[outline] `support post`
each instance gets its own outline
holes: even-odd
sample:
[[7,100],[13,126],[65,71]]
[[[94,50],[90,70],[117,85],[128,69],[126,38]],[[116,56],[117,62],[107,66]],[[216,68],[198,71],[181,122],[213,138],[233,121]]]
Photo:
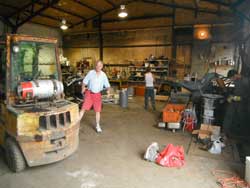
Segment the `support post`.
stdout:
[[98,32],[99,38],[98,36],[99,44],[99,58],[102,62],[103,60],[103,41],[102,26],[102,17],[100,14],[98,24]]

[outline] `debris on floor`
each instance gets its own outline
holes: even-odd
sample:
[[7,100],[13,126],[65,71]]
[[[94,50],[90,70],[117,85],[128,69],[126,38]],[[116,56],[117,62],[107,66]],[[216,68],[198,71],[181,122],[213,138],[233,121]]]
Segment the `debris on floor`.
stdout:
[[102,179],[104,177],[103,174],[99,174],[88,169],[83,168],[76,171],[68,172],[66,172],[66,175],[70,177],[76,181],[79,182],[80,188],[93,188],[98,186],[99,184],[100,179]]
[[219,136],[220,134],[220,127],[218,126],[206,124],[201,124],[200,128],[199,130],[195,130],[191,133],[194,134],[198,134],[198,138],[200,139],[204,139],[209,138],[213,135],[215,136]]
[[231,172],[226,171],[222,170],[214,170],[212,173],[215,177],[217,181],[218,184],[223,188],[249,188],[249,185],[242,179],[237,175]]
[[202,145],[200,148],[200,149],[208,151],[213,154],[221,154],[222,150],[226,145],[225,144],[225,138],[222,137],[220,131],[220,127],[218,126],[203,124],[201,124],[201,126],[199,130],[195,130],[191,133],[194,135],[197,135],[197,142],[198,142]]
[[158,164],[162,166],[169,167],[182,167],[185,163],[184,155],[184,151],[183,146],[175,146],[172,144],[168,144],[164,149],[160,151],[158,143],[154,142],[147,148],[147,149],[144,156],[144,159],[152,162],[156,162]]

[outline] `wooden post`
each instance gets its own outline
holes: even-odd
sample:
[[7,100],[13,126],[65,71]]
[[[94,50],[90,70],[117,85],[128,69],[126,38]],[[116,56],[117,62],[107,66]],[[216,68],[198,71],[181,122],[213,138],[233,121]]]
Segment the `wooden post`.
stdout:
[[103,60],[103,41],[102,26],[102,17],[100,14],[99,19],[98,26],[98,30],[99,38],[98,36],[99,42],[99,58],[102,62]]

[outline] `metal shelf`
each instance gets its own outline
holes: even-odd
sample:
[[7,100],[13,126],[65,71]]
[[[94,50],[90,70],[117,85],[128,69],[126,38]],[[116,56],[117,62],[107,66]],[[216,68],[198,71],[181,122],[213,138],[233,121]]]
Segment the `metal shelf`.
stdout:
[[120,67],[118,66],[123,67],[129,67],[131,65],[129,64],[104,64],[104,66],[111,66],[112,67],[117,66]]
[[[170,67],[166,66],[157,66],[153,67],[149,67],[152,69],[167,69]],[[145,69],[148,67],[140,66],[129,66],[129,68],[138,68]]]

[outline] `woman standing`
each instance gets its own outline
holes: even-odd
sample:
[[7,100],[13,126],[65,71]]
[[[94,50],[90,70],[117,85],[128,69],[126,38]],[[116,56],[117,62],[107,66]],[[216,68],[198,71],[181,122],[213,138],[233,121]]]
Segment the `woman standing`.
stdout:
[[152,73],[151,74],[151,70],[150,67],[147,67],[145,75],[145,85],[146,83],[145,93],[144,98],[145,96],[145,101],[144,99],[145,105],[144,107],[147,111],[148,107],[148,102],[150,96],[152,107],[152,109],[155,110],[155,102],[154,85],[154,77]]

